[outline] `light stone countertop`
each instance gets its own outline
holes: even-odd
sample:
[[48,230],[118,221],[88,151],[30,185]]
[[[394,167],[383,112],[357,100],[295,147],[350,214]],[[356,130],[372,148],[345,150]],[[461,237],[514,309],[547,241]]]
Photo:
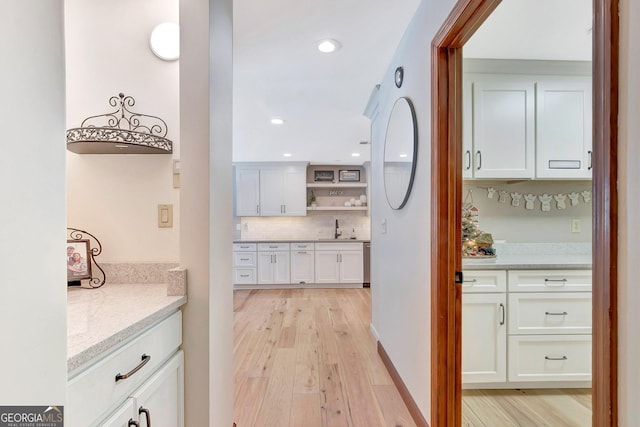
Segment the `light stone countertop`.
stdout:
[[100,288],[92,289],[72,287],[68,289],[67,306],[67,369],[71,372],[98,356],[109,351],[127,339],[137,334],[177,310],[186,303],[186,296],[167,296],[167,284],[107,284]]
[[463,270],[484,270],[545,269],[591,269],[592,265],[592,258],[590,254],[498,254],[497,258],[463,258],[462,264]]
[[344,243],[363,242],[370,242],[370,239],[345,239],[347,238],[333,239],[329,238],[323,239],[310,239],[249,239],[243,240],[239,239],[232,242],[235,243],[298,243],[302,243],[306,242],[315,243],[339,243],[346,242]]

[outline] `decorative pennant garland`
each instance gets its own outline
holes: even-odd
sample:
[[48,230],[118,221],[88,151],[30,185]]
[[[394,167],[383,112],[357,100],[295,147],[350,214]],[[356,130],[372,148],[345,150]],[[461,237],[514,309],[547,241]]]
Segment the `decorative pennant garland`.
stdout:
[[[591,202],[592,194],[591,190],[586,190],[578,192],[574,191],[567,193],[550,194],[546,193],[540,194],[535,194],[531,193],[523,194],[516,192],[509,192],[505,190],[492,187],[478,187],[487,190],[487,199],[495,199],[497,193],[497,202],[505,205],[510,197],[510,205],[517,208],[522,206],[522,199],[524,199],[524,208],[527,210],[535,210],[536,201],[540,203],[540,207],[543,212],[550,212],[553,205],[557,210],[565,210],[567,207],[567,198],[571,207],[575,207],[579,205],[582,200],[583,205]],[[471,192],[469,189],[465,203]]]

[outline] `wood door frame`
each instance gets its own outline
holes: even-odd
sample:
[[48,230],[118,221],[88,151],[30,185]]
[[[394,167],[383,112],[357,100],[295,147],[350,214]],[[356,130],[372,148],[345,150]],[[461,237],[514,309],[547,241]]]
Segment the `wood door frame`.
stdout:
[[[461,287],[454,284],[454,273],[462,270],[461,252],[457,243],[461,240],[462,162],[462,46],[499,4],[501,0],[459,0],[432,42],[432,218],[431,237],[432,241],[431,272],[432,294],[431,313],[431,427],[457,427],[461,425],[462,413],[461,366]],[[617,244],[618,222],[617,210],[618,88],[618,39],[619,33],[618,0],[593,0],[593,262],[593,363],[593,426],[604,427],[617,426]]]

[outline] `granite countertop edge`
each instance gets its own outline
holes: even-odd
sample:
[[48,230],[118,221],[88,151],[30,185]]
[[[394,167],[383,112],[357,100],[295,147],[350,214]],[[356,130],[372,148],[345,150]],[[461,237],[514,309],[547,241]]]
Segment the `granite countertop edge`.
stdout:
[[187,296],[167,296],[167,302],[141,317],[134,320],[126,326],[104,337],[69,356],[67,360],[67,372],[71,373],[91,361],[108,353],[126,342],[130,338],[144,331],[154,324],[180,309],[187,301]]

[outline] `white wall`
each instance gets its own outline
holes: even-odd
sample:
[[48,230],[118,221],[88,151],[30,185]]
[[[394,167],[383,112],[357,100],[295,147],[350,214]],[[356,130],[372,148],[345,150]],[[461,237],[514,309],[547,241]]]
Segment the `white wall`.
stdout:
[[[149,36],[155,25],[164,22],[178,22],[178,0],[109,0],[65,0],[65,28],[67,59],[67,127],[78,127],[86,117],[111,111],[108,100],[120,92],[135,97],[134,111],[159,117],[166,121],[168,128],[167,137],[174,142],[174,155],[83,155],[67,152],[68,226],[87,230],[100,239],[103,245],[102,262],[173,262],[179,260],[179,190],[173,188],[172,158],[179,158],[180,149],[179,114],[179,61],[167,62],[155,57],[149,47]],[[157,228],[157,204],[174,204],[174,228]]]
[[188,303],[184,309],[183,343],[185,350],[185,426],[231,426],[233,418],[233,357],[232,236],[232,165],[231,161],[232,89],[232,0],[180,0],[181,34],[180,84],[181,102],[180,130],[182,140],[189,142],[182,147],[181,234],[180,265],[188,270]]
[[[535,201],[533,210],[525,209],[524,199],[520,199],[520,207],[511,206],[511,196],[507,195],[506,203],[499,203],[497,193],[492,199],[488,198],[487,188],[492,187],[497,190],[539,195],[546,193],[551,195],[558,194],[567,194],[572,192],[591,191],[592,186],[591,181],[528,181],[513,183],[505,181],[465,181],[463,192],[463,198],[471,191],[473,202],[479,211],[479,225],[481,230],[492,234],[494,240],[504,240],[508,243],[544,243],[567,242],[591,242],[592,235],[591,224],[593,202],[585,203],[583,197],[579,196],[579,204],[573,207],[567,197],[565,210],[559,210],[555,201],[551,202],[551,211],[543,212],[539,201]],[[571,232],[571,223],[574,218],[581,221],[581,233],[575,233]]]
[[3,292],[0,307],[0,334],[3,344],[0,367],[0,401],[2,405],[65,405],[66,395],[66,275],[64,267],[65,235],[65,122],[63,0],[40,1],[4,0],[0,3],[0,49],[5,59],[0,70],[0,105],[2,153],[0,157],[0,191],[4,206],[0,213],[0,286]]
[[[373,314],[373,326],[377,331],[381,342],[426,419],[430,418],[430,268],[430,134],[431,130],[430,117],[430,45],[433,37],[454,5],[454,0],[424,0],[418,9],[381,84],[379,102],[379,115],[372,125],[372,214],[371,221],[372,237],[372,266],[378,266],[372,270],[372,304],[377,313]],[[382,173],[385,128],[394,102],[400,96],[408,96],[413,101],[418,119],[419,144],[416,177],[411,196],[403,209],[398,211],[391,210],[386,202]],[[403,66],[405,78],[402,88],[397,90],[393,82],[393,74],[397,66]],[[381,232],[381,223],[386,220],[387,234]]]
[[620,93],[619,136],[620,140],[619,165],[619,209],[620,221],[619,244],[619,290],[618,299],[619,321],[619,425],[623,427],[632,427],[637,425],[640,414],[638,399],[640,392],[640,367],[637,362],[640,358],[640,311],[637,307],[640,303],[640,288],[637,281],[640,276],[640,249],[638,245],[640,238],[640,224],[637,213],[640,212],[640,197],[638,191],[638,182],[640,182],[640,169],[637,164],[640,157],[640,83],[637,77],[640,72],[640,54],[637,43],[640,38],[640,2],[633,0],[621,0],[620,24],[621,28],[620,47]]

